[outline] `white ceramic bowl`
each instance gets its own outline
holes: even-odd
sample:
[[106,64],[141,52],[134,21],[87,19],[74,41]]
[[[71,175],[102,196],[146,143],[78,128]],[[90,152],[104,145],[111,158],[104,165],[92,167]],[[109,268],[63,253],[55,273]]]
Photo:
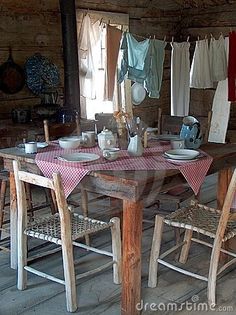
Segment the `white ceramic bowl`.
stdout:
[[79,147],[82,141],[82,137],[76,136],[70,136],[66,137],[63,137],[58,139],[60,147],[64,149],[74,149]]

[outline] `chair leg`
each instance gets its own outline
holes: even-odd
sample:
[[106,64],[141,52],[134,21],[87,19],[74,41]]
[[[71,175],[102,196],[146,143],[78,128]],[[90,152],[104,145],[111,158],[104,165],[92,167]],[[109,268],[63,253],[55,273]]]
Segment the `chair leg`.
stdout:
[[31,188],[29,183],[25,183],[26,201],[27,199],[27,207],[30,219],[30,221],[32,221],[34,216],[33,210],[33,206],[32,197]]
[[52,212],[55,211],[54,213],[56,213],[58,211],[57,207],[57,203],[55,193],[53,190],[50,190],[50,197],[49,197],[51,205]]
[[216,293],[216,282],[218,266],[219,261],[220,257],[220,251],[222,243],[221,239],[217,238],[216,238],[214,243],[211,255],[210,265],[208,279],[208,290],[207,288],[208,301],[209,305],[215,306],[216,302],[215,291]]
[[51,212],[53,214],[55,214],[57,211],[57,209],[55,205],[55,195],[54,197],[52,196],[54,193],[54,192],[46,188],[43,190],[45,191],[45,195],[46,203],[49,204],[50,204]]
[[[27,264],[27,235],[24,234],[24,231],[27,224],[27,207],[25,203],[20,209],[18,206],[18,223],[17,227],[18,239],[18,263],[17,270],[18,274],[17,287],[19,290],[23,290],[26,288],[27,284],[27,273],[25,269],[24,268]],[[25,191],[23,191],[23,196],[25,193]]]
[[71,233],[71,231],[67,231],[65,227],[64,228],[63,226],[62,231],[64,231],[64,237],[62,237],[62,247],[63,265],[65,281],[66,299],[67,307],[67,311],[70,312],[74,312],[76,311],[78,306],[77,305],[76,287],[75,278],[74,262],[73,253],[73,248],[70,237]]
[[[86,190],[82,187],[82,184],[81,187],[81,205],[83,216],[86,217],[88,216],[88,194]],[[90,246],[90,239],[89,235],[86,235],[85,238],[85,242],[87,246]]]
[[120,223],[120,219],[118,217],[112,218],[111,221],[114,224],[111,226],[112,246],[113,259],[115,262],[113,265],[113,282],[116,284],[120,284],[121,282],[122,271],[121,270],[122,263],[121,254],[121,238]]
[[181,250],[179,261],[180,263],[185,264],[187,260],[188,256],[191,243],[191,240],[193,232],[192,230],[186,229],[184,237],[185,244],[183,246]]
[[4,180],[3,179],[1,183],[0,198],[0,240],[1,238],[2,230],[1,230],[3,225],[4,219],[4,210],[5,204],[6,192],[7,182]]
[[154,288],[157,284],[157,278],[158,264],[157,260],[159,256],[160,252],[161,242],[161,238],[164,224],[162,216],[156,215],[155,220],[154,234],[153,235],[152,245],[150,258],[149,267],[148,287]]

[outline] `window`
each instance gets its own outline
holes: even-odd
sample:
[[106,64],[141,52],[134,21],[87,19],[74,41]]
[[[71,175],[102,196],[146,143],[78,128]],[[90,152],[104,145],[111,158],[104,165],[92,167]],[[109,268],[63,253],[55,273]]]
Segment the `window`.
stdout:
[[[110,113],[121,110],[128,111],[128,108],[132,108],[128,95],[130,95],[129,88],[130,90],[130,82],[124,82],[120,85],[115,82],[114,94],[113,101],[104,100],[104,93],[106,65],[106,25],[108,24],[123,30],[128,30],[128,23],[129,19],[127,14],[119,14],[119,15],[112,13],[92,11],[87,12],[83,10],[77,10],[77,27],[78,37],[79,39],[83,16],[88,13],[92,23],[100,26],[99,31],[99,37],[97,37],[92,46],[94,58],[94,86],[92,95],[88,97],[81,96],[81,117],[89,119],[94,119],[95,113]],[[79,54],[82,52],[79,49]]]

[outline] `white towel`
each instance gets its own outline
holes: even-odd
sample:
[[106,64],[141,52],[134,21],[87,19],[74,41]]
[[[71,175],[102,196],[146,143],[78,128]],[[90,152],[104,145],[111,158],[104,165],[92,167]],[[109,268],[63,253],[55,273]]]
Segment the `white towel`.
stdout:
[[187,116],[189,112],[190,86],[189,88],[190,58],[189,53],[190,43],[186,42],[180,43],[174,42],[170,44],[172,45],[171,61],[171,116]]
[[100,22],[98,20],[96,23],[92,24],[91,20],[88,14],[83,17],[83,19],[78,41],[79,53],[80,82],[80,94],[85,97],[91,99],[96,99],[95,78],[95,65],[97,64],[96,59],[98,56],[96,49],[98,43],[100,31],[99,32],[100,27],[99,26]]

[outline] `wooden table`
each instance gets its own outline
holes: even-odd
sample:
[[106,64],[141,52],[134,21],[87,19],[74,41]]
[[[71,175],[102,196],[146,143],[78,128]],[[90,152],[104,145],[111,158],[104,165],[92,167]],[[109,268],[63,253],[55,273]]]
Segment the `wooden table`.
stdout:
[[[124,315],[135,315],[141,313],[136,308],[137,303],[139,303],[141,298],[141,251],[143,198],[151,192],[154,192],[159,189],[165,189],[166,185],[171,187],[184,180],[178,170],[169,170],[167,171],[112,172],[111,171],[93,172],[84,178],[82,182],[84,186],[87,190],[118,198],[123,200],[123,269],[122,290],[121,313]],[[16,195],[12,163],[13,159],[19,160],[24,168],[35,173],[40,173],[33,155],[27,155],[19,149],[14,148],[0,149],[0,155],[3,159],[5,168],[10,171],[11,223],[11,267],[16,269],[16,246],[17,242],[16,235],[17,210],[16,201]],[[208,174],[219,172],[218,181],[218,193],[217,200],[220,207],[222,205],[229,180],[232,173],[232,167],[236,165],[236,144],[208,144],[201,147],[201,149],[208,153],[213,157],[213,162]]]

